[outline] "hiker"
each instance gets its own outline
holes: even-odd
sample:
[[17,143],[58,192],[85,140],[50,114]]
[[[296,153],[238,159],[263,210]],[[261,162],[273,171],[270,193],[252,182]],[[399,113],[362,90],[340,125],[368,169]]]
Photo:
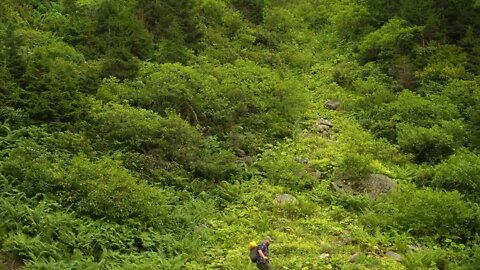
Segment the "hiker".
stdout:
[[272,244],[272,238],[270,237],[265,237],[262,243],[259,245],[257,249],[258,255],[256,263],[258,269],[263,270],[269,270],[271,269],[269,265],[269,246],[271,242]]

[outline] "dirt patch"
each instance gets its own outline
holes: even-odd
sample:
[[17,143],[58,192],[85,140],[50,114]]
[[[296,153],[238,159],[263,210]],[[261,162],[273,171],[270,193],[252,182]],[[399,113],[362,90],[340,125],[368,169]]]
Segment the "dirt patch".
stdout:
[[24,265],[23,260],[14,254],[2,252],[1,254],[0,252],[0,270],[14,270],[21,269]]

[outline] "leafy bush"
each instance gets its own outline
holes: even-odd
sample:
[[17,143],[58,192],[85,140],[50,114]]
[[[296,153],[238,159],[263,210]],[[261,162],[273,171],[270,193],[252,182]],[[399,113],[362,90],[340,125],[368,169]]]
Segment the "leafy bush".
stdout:
[[256,163],[271,183],[285,186],[297,190],[311,189],[315,183],[314,177],[307,172],[307,166],[295,160],[293,155],[280,151],[274,151],[270,150],[264,152],[261,159]]
[[457,190],[471,198],[477,198],[480,191],[480,156],[466,150],[459,151],[440,164],[435,167],[432,181],[432,185],[448,190]]
[[374,171],[374,170],[371,164],[373,159],[370,155],[363,155],[358,153],[352,152],[346,152],[343,156],[337,167],[334,172],[337,179],[340,178],[356,179],[356,180],[361,178]]
[[25,192],[29,196],[34,196],[40,193],[47,193],[55,189],[56,184],[55,182],[54,175],[58,167],[53,163],[54,155],[43,146],[41,146],[32,142],[19,143],[19,147],[11,151],[7,160],[6,160],[0,164],[0,172],[8,178],[11,185]]
[[408,270],[423,269],[434,267],[438,269],[446,269],[449,260],[447,252],[441,249],[426,249],[419,252],[408,252],[405,257],[402,261],[402,263]]
[[362,218],[365,223],[371,226],[380,226],[384,229],[390,228],[405,231],[409,231],[414,235],[420,237],[432,237],[438,239],[446,239],[465,240],[469,239],[478,232],[479,218],[478,220],[479,208],[469,203],[464,201],[462,196],[457,192],[441,192],[429,189],[421,189],[417,190],[408,188],[399,189],[379,203],[373,206],[373,210],[366,214]]
[[115,162],[108,158],[104,158],[97,162],[93,163],[84,157],[77,157],[72,160],[72,164],[69,167],[63,174],[59,176],[59,185],[62,189],[58,192],[62,199],[62,202],[66,205],[70,205],[80,213],[97,218],[103,217],[112,220],[119,221],[124,221],[129,218],[139,218],[152,226],[160,226],[167,214],[171,209],[167,206],[172,199],[172,195],[160,189],[150,187],[145,183],[136,179],[126,170],[121,167],[119,162]]
[[379,29],[365,36],[359,46],[360,57],[365,62],[380,59],[387,60],[392,57],[396,53],[407,53],[413,46],[415,37],[422,29],[422,27],[416,26],[409,26],[406,21],[400,18],[393,18],[386,23]]
[[455,147],[455,142],[453,136],[447,132],[442,128],[438,126],[434,126],[433,128],[429,128],[417,127],[409,125],[399,125],[398,136],[398,143],[402,151],[413,154],[415,157],[415,161],[419,163],[426,162],[430,162],[435,163],[452,154],[453,154]]

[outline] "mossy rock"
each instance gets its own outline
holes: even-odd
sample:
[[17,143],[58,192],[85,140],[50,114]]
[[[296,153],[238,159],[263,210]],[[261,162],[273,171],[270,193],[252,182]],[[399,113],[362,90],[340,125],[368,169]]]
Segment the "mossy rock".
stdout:
[[384,175],[378,174],[370,174],[365,177],[357,180],[350,179],[340,180],[331,183],[331,188],[335,191],[339,192],[341,191],[353,194],[366,194],[370,195],[375,196],[382,194],[389,193],[393,190],[395,186],[395,182],[389,177]]

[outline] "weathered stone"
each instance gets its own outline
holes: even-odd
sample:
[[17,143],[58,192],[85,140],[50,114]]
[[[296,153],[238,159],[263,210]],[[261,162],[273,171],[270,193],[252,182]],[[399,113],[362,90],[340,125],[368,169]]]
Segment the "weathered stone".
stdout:
[[238,157],[245,157],[246,155],[245,151],[241,149],[236,149],[235,151],[235,155]]
[[416,245],[407,245],[407,247],[410,251],[417,252],[421,251],[422,250],[421,247],[420,247]]
[[317,180],[321,180],[323,179],[323,175],[322,172],[321,172],[317,170],[313,172],[312,174]]
[[333,182],[330,185],[331,189],[336,192],[341,192],[354,193],[354,191],[352,187],[352,183],[350,181],[344,180],[341,180]]
[[353,263],[358,263],[362,254],[363,253],[357,252],[353,254],[350,258],[350,262]]
[[394,188],[395,184],[393,180],[387,176],[378,174],[369,174],[364,179],[352,180],[339,180],[331,183],[331,187],[333,191],[339,192],[341,191],[354,194],[368,194],[374,196],[382,194],[391,192]]
[[318,126],[322,125],[330,127],[330,128],[334,126],[332,122],[331,121],[327,119],[322,117],[323,118],[319,118],[316,123]]
[[297,199],[293,196],[289,194],[282,194],[278,196],[277,196],[275,200],[278,204],[283,205],[289,203],[296,203],[297,201]]
[[332,100],[329,100],[324,103],[324,107],[328,109],[334,110],[338,109],[340,105],[340,101],[334,99],[330,99]]
[[309,159],[308,158],[304,158],[296,156],[295,155],[294,160],[300,163],[307,164],[309,163]]
[[328,136],[331,128],[333,127],[333,123],[327,119],[322,117],[322,118],[317,119],[314,129],[319,133],[320,133],[323,135]]
[[324,253],[320,255],[319,258],[321,259],[325,259],[330,257],[332,256],[328,253]]
[[402,260],[402,256],[399,254],[391,251],[387,251],[389,252],[386,252],[385,256],[390,258],[396,261],[400,261]]

